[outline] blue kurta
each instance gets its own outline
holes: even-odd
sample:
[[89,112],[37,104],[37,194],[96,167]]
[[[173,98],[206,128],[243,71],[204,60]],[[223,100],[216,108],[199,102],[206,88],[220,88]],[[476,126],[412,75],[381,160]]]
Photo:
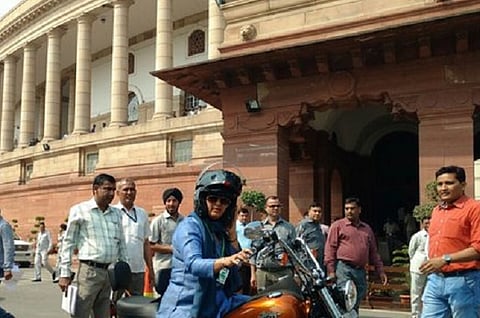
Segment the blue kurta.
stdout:
[[246,301],[249,297],[233,293],[241,287],[237,267],[231,268],[226,284],[222,285],[216,282],[216,275],[213,270],[215,260],[220,257],[232,255],[235,251],[224,235],[224,231],[216,222],[205,223],[196,213],[192,213],[179,224],[173,236],[172,244],[173,248],[171,280],[168,287],[162,298],[161,304],[157,313],[157,317],[174,317],[185,318],[189,317],[202,318],[208,318],[221,317],[234,308]]

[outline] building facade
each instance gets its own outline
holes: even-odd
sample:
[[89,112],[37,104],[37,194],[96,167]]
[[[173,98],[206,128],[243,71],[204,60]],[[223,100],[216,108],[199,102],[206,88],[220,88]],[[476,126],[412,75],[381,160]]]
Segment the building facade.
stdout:
[[480,187],[475,187],[475,161],[479,156],[478,140],[479,68],[479,3],[475,1],[451,0],[447,1],[433,0],[395,1],[361,0],[355,1],[260,0],[256,1],[225,1],[220,5],[225,21],[224,39],[220,47],[221,58],[214,61],[156,71],[155,75],[175,86],[189,91],[222,110],[224,117],[224,159],[237,163],[254,184],[270,193],[278,193],[285,204],[284,214],[297,221],[312,199],[322,202],[327,212],[327,222],[342,216],[342,200],[348,196],[357,194],[364,202],[363,216],[379,230],[388,216],[403,224],[403,215],[424,199],[424,186],[434,179],[434,172],[443,165],[457,164],[466,168],[468,179],[467,193],[473,196]]
[[187,214],[192,208],[193,187],[197,174],[209,164],[223,160],[238,168],[247,182],[246,186],[279,196],[284,205],[283,215],[296,223],[312,200],[323,202],[327,222],[342,216],[342,201],[346,196],[359,195],[364,204],[363,217],[379,229],[388,215],[397,217],[397,210],[410,210],[423,199],[423,189],[440,165],[457,164],[467,168],[469,194],[475,194],[475,161],[480,155],[476,106],[479,102],[480,2],[464,0],[391,0],[184,0],[25,0],[0,20],[1,102],[0,141],[0,202],[7,219],[18,219],[18,231],[26,237],[34,230],[35,220],[43,216],[49,226],[63,222],[71,205],[91,196],[91,182],[95,174],[105,172],[118,177],[134,177],[139,185],[138,203],[154,213],[162,210],[161,194],[164,188],[175,185],[186,193],[182,211]]
[[7,219],[16,221],[16,231],[24,238],[33,237],[39,219],[44,219],[48,227],[55,231],[68,215],[69,207],[75,203],[92,197],[91,184],[95,175],[102,172],[112,174],[117,178],[131,177],[137,180],[139,192],[137,202],[149,211],[158,214],[163,208],[161,194],[166,187],[176,186],[184,191],[186,198],[182,208],[183,213],[191,212],[194,183],[200,171],[208,165],[222,160],[223,124],[221,112],[192,95],[173,87],[149,74],[154,70],[207,60],[215,51],[222,29],[215,29],[210,24],[209,2],[205,0],[181,1],[166,0],[116,1],[24,0],[0,20],[0,80],[1,119],[0,127],[0,203]]

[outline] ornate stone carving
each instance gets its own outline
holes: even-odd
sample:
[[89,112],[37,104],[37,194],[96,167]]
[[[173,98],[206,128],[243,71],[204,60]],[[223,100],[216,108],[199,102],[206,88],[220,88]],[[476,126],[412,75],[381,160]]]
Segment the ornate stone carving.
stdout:
[[334,97],[343,97],[353,95],[355,87],[356,82],[354,78],[351,73],[344,71],[340,72],[336,72],[331,74],[330,75],[328,83],[330,93]]
[[282,112],[278,112],[277,115],[278,125],[284,127],[289,127],[293,125],[299,118],[299,114],[300,115],[298,111],[284,111]]
[[240,31],[240,35],[243,41],[248,41],[252,40],[256,37],[257,33],[257,31],[254,25],[250,24],[251,25],[248,25],[241,27]]

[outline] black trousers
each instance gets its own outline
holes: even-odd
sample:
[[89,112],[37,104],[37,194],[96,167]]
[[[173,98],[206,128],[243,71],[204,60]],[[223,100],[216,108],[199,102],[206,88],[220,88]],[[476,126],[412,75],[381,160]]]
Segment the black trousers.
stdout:
[[242,294],[247,295],[251,295],[252,293],[250,285],[251,273],[251,269],[249,264],[242,264],[242,265],[239,270],[240,276],[241,276],[242,286]]

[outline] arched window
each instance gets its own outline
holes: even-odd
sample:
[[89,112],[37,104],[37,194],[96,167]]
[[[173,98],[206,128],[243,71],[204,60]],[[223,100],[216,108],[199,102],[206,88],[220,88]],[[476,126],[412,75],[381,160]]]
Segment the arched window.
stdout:
[[196,30],[192,32],[188,38],[188,56],[193,56],[191,55],[199,54],[205,52],[205,32],[201,30]]
[[137,96],[134,92],[130,91],[128,95],[128,101],[129,99],[128,106],[128,122],[134,122],[138,120],[138,110],[139,100]]
[[135,57],[133,53],[129,53],[128,56],[128,74],[133,74],[135,71]]

